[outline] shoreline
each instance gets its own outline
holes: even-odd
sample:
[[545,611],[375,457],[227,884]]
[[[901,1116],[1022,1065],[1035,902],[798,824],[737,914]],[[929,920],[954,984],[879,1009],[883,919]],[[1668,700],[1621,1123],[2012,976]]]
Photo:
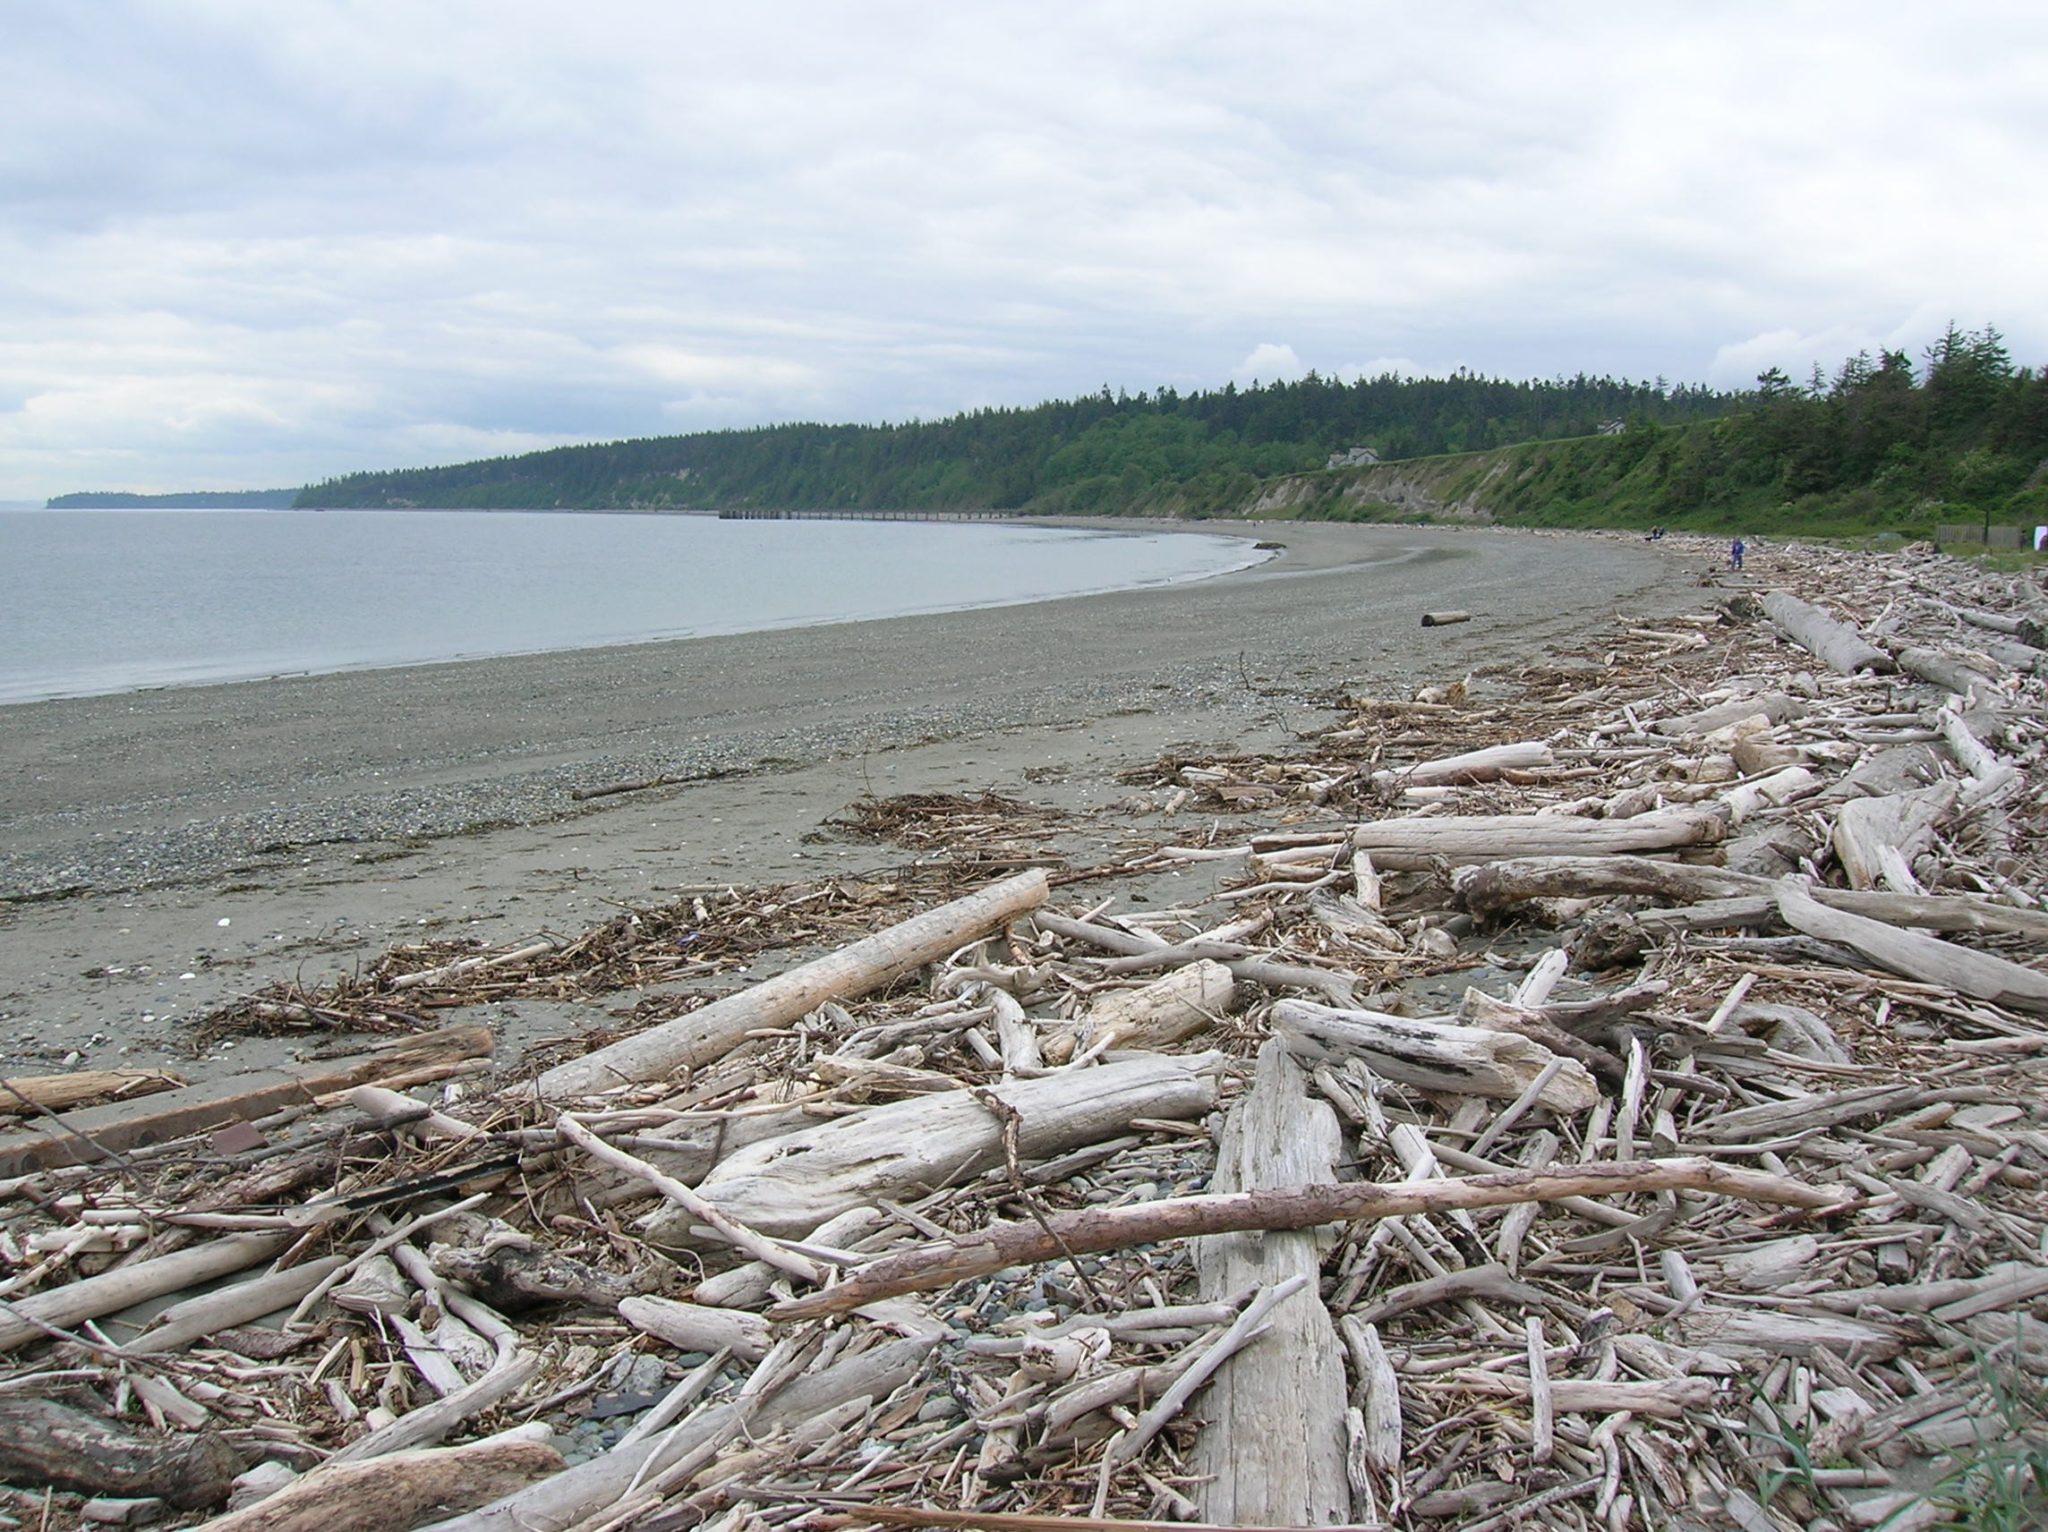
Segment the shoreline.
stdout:
[[[690,884],[758,883],[904,860],[888,847],[809,849],[802,837],[863,794],[956,790],[1059,797],[1095,810],[1115,800],[1114,773],[1183,745],[1245,749],[1318,721],[1318,697],[1455,679],[1478,666],[1530,653],[1620,606],[1648,611],[1689,607],[1700,560],[1616,537],[1340,524],[1202,522],[1202,530],[1286,544],[1276,559],[1199,582],[906,618],[16,705],[0,743],[0,933],[0,1044],[18,1067],[152,1062],[194,1073],[177,1022],[273,980],[347,973],[407,937],[469,935],[493,942],[545,929],[576,930]],[[1471,607],[1475,622],[1420,630],[1420,610]],[[662,787],[579,802],[578,791],[664,778]],[[249,1043],[217,1067],[256,1062]]]

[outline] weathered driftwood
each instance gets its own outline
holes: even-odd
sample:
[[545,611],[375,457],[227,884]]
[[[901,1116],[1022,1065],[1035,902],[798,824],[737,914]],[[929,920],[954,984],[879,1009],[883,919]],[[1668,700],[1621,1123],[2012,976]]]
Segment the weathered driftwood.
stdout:
[[1921,646],[1901,645],[1890,649],[1901,670],[1946,692],[1968,696],[1975,688],[1989,686],[1991,678],[1943,652]]
[[1574,1114],[1588,1110],[1599,1100],[1599,1088],[1584,1066],[1519,1033],[1354,1009],[1340,1010],[1305,1001],[1284,1000],[1273,1006],[1272,1023],[1298,1058],[1309,1064],[1359,1057],[1385,1078],[1431,1090],[1514,1101],[1548,1072],[1536,1102],[1550,1112]]
[[1766,692],[1732,699],[1707,708],[1655,720],[1653,727],[1663,735],[1681,737],[1710,734],[1746,719],[1759,716],[1774,724],[1801,717],[1811,712],[1813,704],[1809,699],[1794,697],[1782,692]]
[[1385,791],[1400,787],[1495,781],[1508,771],[1542,769],[1554,765],[1554,755],[1547,745],[1537,740],[1490,747],[1373,773],[1372,781],[1376,790]]
[[1713,844],[1725,836],[1728,822],[1726,812],[1708,808],[1674,808],[1618,820],[1528,815],[1419,817],[1378,820],[1356,826],[1351,838],[1354,849],[1369,852],[1378,866],[1400,870],[1425,869],[1438,857],[1455,865],[1483,862],[1509,857],[1564,855],[1598,855],[1678,849]]
[[276,1255],[291,1241],[286,1234],[248,1233],[230,1235],[10,1301],[0,1320],[0,1354],[46,1336],[48,1326],[67,1328],[140,1303],[236,1272]]
[[1471,613],[1464,610],[1449,609],[1424,613],[1421,618],[1420,625],[1425,628],[1460,624],[1471,620]]
[[242,1464],[236,1451],[217,1433],[146,1434],[59,1401],[14,1394],[0,1394],[0,1482],[128,1498],[160,1498],[181,1509],[199,1509],[221,1504]]
[[1853,800],[1842,805],[1836,817],[1831,841],[1844,874],[1853,889],[1870,890],[1886,884],[1900,894],[1920,891],[1910,872],[1911,860],[1932,845],[1935,831],[1954,806],[1957,791],[1953,783],[1945,782],[1912,792]]
[[96,1069],[41,1075],[13,1075],[0,1077],[0,1118],[42,1111],[63,1111],[91,1102],[117,1097],[124,1101],[185,1085],[183,1078],[160,1069]]
[[[1190,1118],[1215,1102],[1214,1055],[1177,1056],[1145,1055],[1083,1070],[888,1103],[753,1146],[723,1160],[696,1189],[697,1194],[755,1231],[799,1238],[838,1213],[876,1200],[913,1198],[1005,1162],[1003,1108],[1017,1115],[1015,1150],[1023,1159],[1037,1159],[1116,1136],[1135,1118]],[[660,1244],[692,1244],[693,1216],[670,1209],[650,1218],[647,1233]]]
[[521,1440],[488,1439],[460,1446],[395,1453],[369,1462],[330,1462],[314,1469],[266,1500],[206,1523],[213,1532],[354,1532],[406,1532],[428,1517],[459,1513],[499,1499],[536,1480],[560,1472],[566,1464],[553,1446]]
[[1856,630],[1812,604],[1783,591],[1771,591],[1763,599],[1764,613],[1781,632],[1843,676],[1866,671],[1891,674],[1897,667],[1892,657],[1865,641]]
[[2048,1014],[2048,975],[1999,957],[1821,905],[1800,890],[1787,888],[1779,896],[1779,910],[1788,925],[1806,935],[1848,947],[1882,969],[1978,999],[2040,1014]]
[[[1301,1276],[1302,1287],[1268,1314],[1269,1334],[1220,1369],[1202,1405],[1205,1424],[1194,1451],[1194,1471],[1204,1479],[1196,1498],[1206,1520],[1223,1524],[1326,1525],[1348,1520],[1349,1498],[1345,1469],[1345,1386],[1333,1324],[1316,1288],[1321,1256],[1314,1231],[1222,1235],[1197,1242],[1195,1251],[1200,1296],[1211,1301],[1232,1297],[1249,1285],[1267,1286]],[[1342,1142],[1335,1116],[1324,1102],[1308,1097],[1306,1076],[1277,1038],[1262,1047],[1251,1088],[1232,1108],[1221,1134],[1212,1186],[1219,1193],[1333,1184]]]
[[346,1257],[327,1255],[275,1273],[271,1272],[242,1280],[165,1308],[152,1327],[125,1343],[124,1349],[138,1354],[177,1351],[221,1329],[252,1322],[274,1312],[293,1306],[345,1264]]
[[[1626,856],[1521,858],[1456,869],[1452,883],[1460,905],[1475,915],[1491,915],[1533,900],[1634,896],[1686,903],[1713,901],[1723,906],[1705,924],[1756,924],[1775,917],[1779,881],[1720,868]],[[2048,914],[1969,896],[1889,893],[1816,887],[1808,891],[1817,902],[1886,923],[1943,931],[2005,932],[2048,939]]]
[[536,1354],[515,1351],[482,1376],[461,1389],[423,1405],[349,1444],[328,1460],[336,1464],[367,1460],[437,1444],[455,1429],[517,1391],[531,1379],[539,1364]]
[[952,952],[978,936],[1045,902],[1050,887],[1044,870],[1033,869],[916,916],[846,947],[677,1019],[633,1035],[543,1073],[536,1087],[545,1098],[560,1099],[602,1091],[621,1084],[660,1078],[722,1055],[753,1029],[787,1025],[826,1001],[866,993]]
[[743,1360],[754,1363],[767,1353],[770,1342],[768,1322],[751,1312],[643,1295],[625,1298],[618,1306],[619,1315],[634,1327],[683,1352],[712,1352],[726,1347]]
[[1051,1215],[1041,1223],[1003,1223],[876,1261],[832,1288],[783,1302],[770,1310],[770,1319],[797,1320],[844,1312],[880,1298],[937,1287],[1018,1264],[1166,1240],[1253,1229],[1292,1230],[1333,1223],[1639,1192],[1697,1190],[1812,1208],[1838,1205],[1840,1196],[1801,1183],[1691,1156],[1674,1159],[1596,1163],[1561,1171],[1512,1172],[1389,1186],[1360,1182],[1290,1191],[1171,1198],[1114,1209],[1092,1209]]
[[1231,970],[1214,960],[1196,960],[1140,988],[1099,994],[1075,1022],[1049,1029],[1044,1048],[1054,1062],[1066,1062],[1079,1050],[1098,1052],[1109,1048],[1161,1050],[1212,1026],[1232,1008],[1236,992]]
[[106,1154],[169,1141],[234,1122],[250,1120],[368,1082],[405,1075],[425,1065],[489,1056],[494,1044],[488,1027],[457,1026],[409,1037],[385,1049],[294,1070],[266,1070],[159,1093],[134,1102],[122,1102],[41,1119],[0,1139],[0,1178],[52,1167],[96,1162]]

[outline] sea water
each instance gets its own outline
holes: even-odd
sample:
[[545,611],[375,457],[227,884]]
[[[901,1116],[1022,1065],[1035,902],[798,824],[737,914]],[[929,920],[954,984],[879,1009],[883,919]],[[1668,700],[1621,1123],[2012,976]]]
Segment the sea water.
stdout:
[[1001,605],[1197,579],[1245,566],[1263,557],[1241,538],[1183,533],[1104,532],[989,522],[722,520],[709,516],[579,512],[294,511],[0,511],[0,702],[587,647]]

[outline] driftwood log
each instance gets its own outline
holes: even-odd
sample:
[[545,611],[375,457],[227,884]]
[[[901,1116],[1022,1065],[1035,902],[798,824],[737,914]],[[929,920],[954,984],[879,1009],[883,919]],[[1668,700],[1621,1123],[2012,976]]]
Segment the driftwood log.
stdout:
[[222,1503],[243,1464],[234,1449],[217,1433],[148,1435],[53,1399],[0,1394],[0,1481],[26,1487],[72,1490],[103,1496],[162,1499],[181,1509],[201,1509]]
[[157,1093],[141,1100],[89,1108],[34,1122],[0,1139],[0,1179],[44,1168],[96,1162],[107,1154],[172,1140],[232,1123],[256,1119],[286,1107],[305,1105],[355,1085],[409,1075],[423,1067],[490,1055],[495,1045],[489,1028],[479,1026],[456,1026],[413,1036],[378,1051],[329,1061],[298,1070],[267,1070]]
[[978,936],[1044,903],[1050,889],[1046,873],[1033,869],[926,912],[763,983],[547,1071],[536,1083],[543,1097],[559,1099],[594,1093],[622,1084],[660,1078],[724,1054],[751,1030],[789,1024],[827,1001],[867,993],[952,952]]
[[526,1440],[486,1440],[457,1447],[408,1451],[361,1462],[330,1463],[315,1469],[269,1498],[205,1524],[213,1532],[406,1532],[429,1517],[450,1515],[492,1502],[564,1468],[562,1454],[550,1446]]
[[1556,1113],[1575,1114],[1588,1110],[1600,1099],[1599,1087],[1583,1065],[1520,1033],[1357,1009],[1338,1009],[1300,1000],[1282,1000],[1272,1008],[1273,1026],[1297,1057],[1310,1066],[1358,1057],[1385,1078],[1426,1090],[1514,1101],[1533,1088],[1538,1092],[1534,1104]]
[[1865,641],[1857,631],[1811,603],[1783,591],[1771,591],[1763,599],[1764,613],[1783,634],[1843,676],[1865,672],[1890,673],[1898,669],[1891,656]]
[[1707,808],[1675,808],[1614,820],[1528,815],[1416,817],[1378,820],[1359,825],[1350,835],[1353,849],[1369,853],[1379,867],[1397,870],[1427,869],[1439,857],[1455,865],[1486,862],[1500,858],[1547,855],[1596,855],[1669,850],[1714,844],[1725,837],[1729,819],[1724,811]]

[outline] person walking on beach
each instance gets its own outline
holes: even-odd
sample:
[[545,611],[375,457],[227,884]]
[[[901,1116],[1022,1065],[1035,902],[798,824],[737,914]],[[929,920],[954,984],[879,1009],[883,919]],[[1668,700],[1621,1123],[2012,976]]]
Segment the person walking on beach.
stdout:
[[1743,567],[1745,548],[1744,540],[1738,537],[1732,543],[1730,551],[1730,566],[1733,571],[1741,571]]

